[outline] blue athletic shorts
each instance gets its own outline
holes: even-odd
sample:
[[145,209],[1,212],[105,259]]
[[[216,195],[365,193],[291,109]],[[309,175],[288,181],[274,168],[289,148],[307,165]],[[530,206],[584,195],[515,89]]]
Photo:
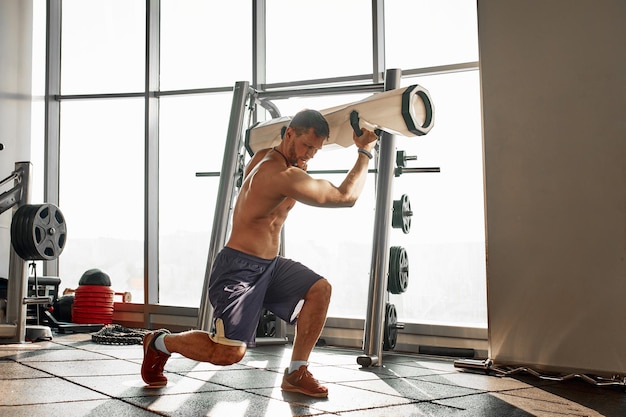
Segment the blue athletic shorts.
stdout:
[[295,323],[305,295],[314,283],[323,278],[305,266],[295,261],[279,256],[271,260],[260,258],[226,247],[216,255],[209,282],[209,297],[214,309],[213,319],[222,318],[227,338],[246,342],[249,347],[255,347],[256,332],[263,307],[291,325]]

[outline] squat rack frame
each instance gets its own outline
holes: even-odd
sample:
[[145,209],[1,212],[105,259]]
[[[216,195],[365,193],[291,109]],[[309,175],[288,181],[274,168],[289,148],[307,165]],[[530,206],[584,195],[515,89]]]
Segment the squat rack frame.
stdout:
[[[376,199],[368,303],[364,333],[363,354],[357,358],[357,363],[364,367],[382,366],[382,360],[385,311],[388,296],[387,289],[387,279],[389,264],[388,246],[389,230],[391,226],[392,190],[392,181],[394,177],[395,147],[395,136],[383,130],[379,145],[376,174]],[[255,98],[255,92],[246,81],[236,82],[234,90],[231,111],[217,196],[215,213],[205,273],[202,296],[198,316],[198,328],[207,331],[211,330],[213,319],[213,313],[208,294],[209,279],[214,259],[225,244],[236,195],[237,182],[243,175],[245,152],[242,132],[246,105]],[[384,91],[400,88],[401,69],[388,69],[385,74]],[[280,117],[276,108],[267,108],[273,117]],[[285,335],[278,332],[279,337]],[[280,239],[283,246],[284,239]]]
[[[16,252],[11,243],[10,248],[9,269],[7,291],[6,315],[5,322],[0,323],[0,343],[22,343],[26,342],[27,326],[27,318],[26,305],[31,304],[39,304],[50,302],[50,297],[27,297],[28,289],[28,270],[25,262]],[[0,195],[0,214],[12,208],[14,213],[20,207],[28,203],[30,199],[30,179],[32,175],[32,164],[28,162],[16,162],[14,171],[7,177],[0,182],[0,187],[13,181],[13,187]]]

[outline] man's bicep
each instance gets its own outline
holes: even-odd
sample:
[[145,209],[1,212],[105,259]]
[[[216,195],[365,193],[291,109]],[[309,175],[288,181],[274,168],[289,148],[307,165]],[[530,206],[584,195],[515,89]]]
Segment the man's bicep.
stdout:
[[307,175],[307,178],[300,178],[299,180],[291,182],[291,185],[288,192],[288,196],[304,204],[315,206],[325,206],[332,205],[340,201],[340,194],[336,186],[329,181],[324,179],[313,179]]

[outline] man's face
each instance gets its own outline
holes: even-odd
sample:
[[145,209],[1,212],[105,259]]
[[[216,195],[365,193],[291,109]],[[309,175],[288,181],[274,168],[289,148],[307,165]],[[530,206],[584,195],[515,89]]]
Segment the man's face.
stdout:
[[305,167],[309,159],[313,158],[319,149],[321,149],[326,138],[317,136],[312,128],[303,134],[297,135],[295,131],[291,128],[288,128],[287,134],[291,134],[292,141],[288,151],[288,158],[292,164],[301,168]]

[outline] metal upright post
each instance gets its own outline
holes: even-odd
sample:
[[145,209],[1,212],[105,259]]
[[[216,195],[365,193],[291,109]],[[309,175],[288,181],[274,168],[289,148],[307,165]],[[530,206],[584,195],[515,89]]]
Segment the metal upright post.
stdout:
[[[388,232],[391,225],[392,191],[392,181],[394,177],[395,136],[384,131],[379,143],[378,162],[378,168],[376,182],[376,199],[374,228],[367,313],[364,332],[364,341],[363,345],[364,355],[357,358],[357,363],[363,366],[382,366],[382,356],[385,313],[385,307],[387,299],[388,249]],[[399,87],[401,78],[401,69],[388,69],[385,75],[385,90],[391,90]]]
[[[24,343],[26,336],[26,306],[23,301],[27,295],[28,287],[28,272],[25,261],[17,255],[12,245],[10,245],[10,252],[8,282],[6,319],[7,325],[0,329],[0,336],[5,336],[5,329],[9,338],[6,342],[15,343]],[[19,174],[16,182],[16,186],[21,186],[22,190],[18,199],[13,207],[13,214],[21,206],[28,203],[30,199],[30,182],[32,170],[32,165],[28,162],[17,162],[15,165],[15,172]]]
[[226,141],[218,191],[211,238],[204,280],[201,302],[198,315],[198,329],[209,331],[212,325],[213,312],[208,293],[210,275],[214,259],[219,251],[223,248],[227,236],[230,213],[235,195],[235,181],[237,173],[237,166],[242,148],[242,131],[245,109],[250,89],[248,82],[240,81],[235,84],[229,124]]

